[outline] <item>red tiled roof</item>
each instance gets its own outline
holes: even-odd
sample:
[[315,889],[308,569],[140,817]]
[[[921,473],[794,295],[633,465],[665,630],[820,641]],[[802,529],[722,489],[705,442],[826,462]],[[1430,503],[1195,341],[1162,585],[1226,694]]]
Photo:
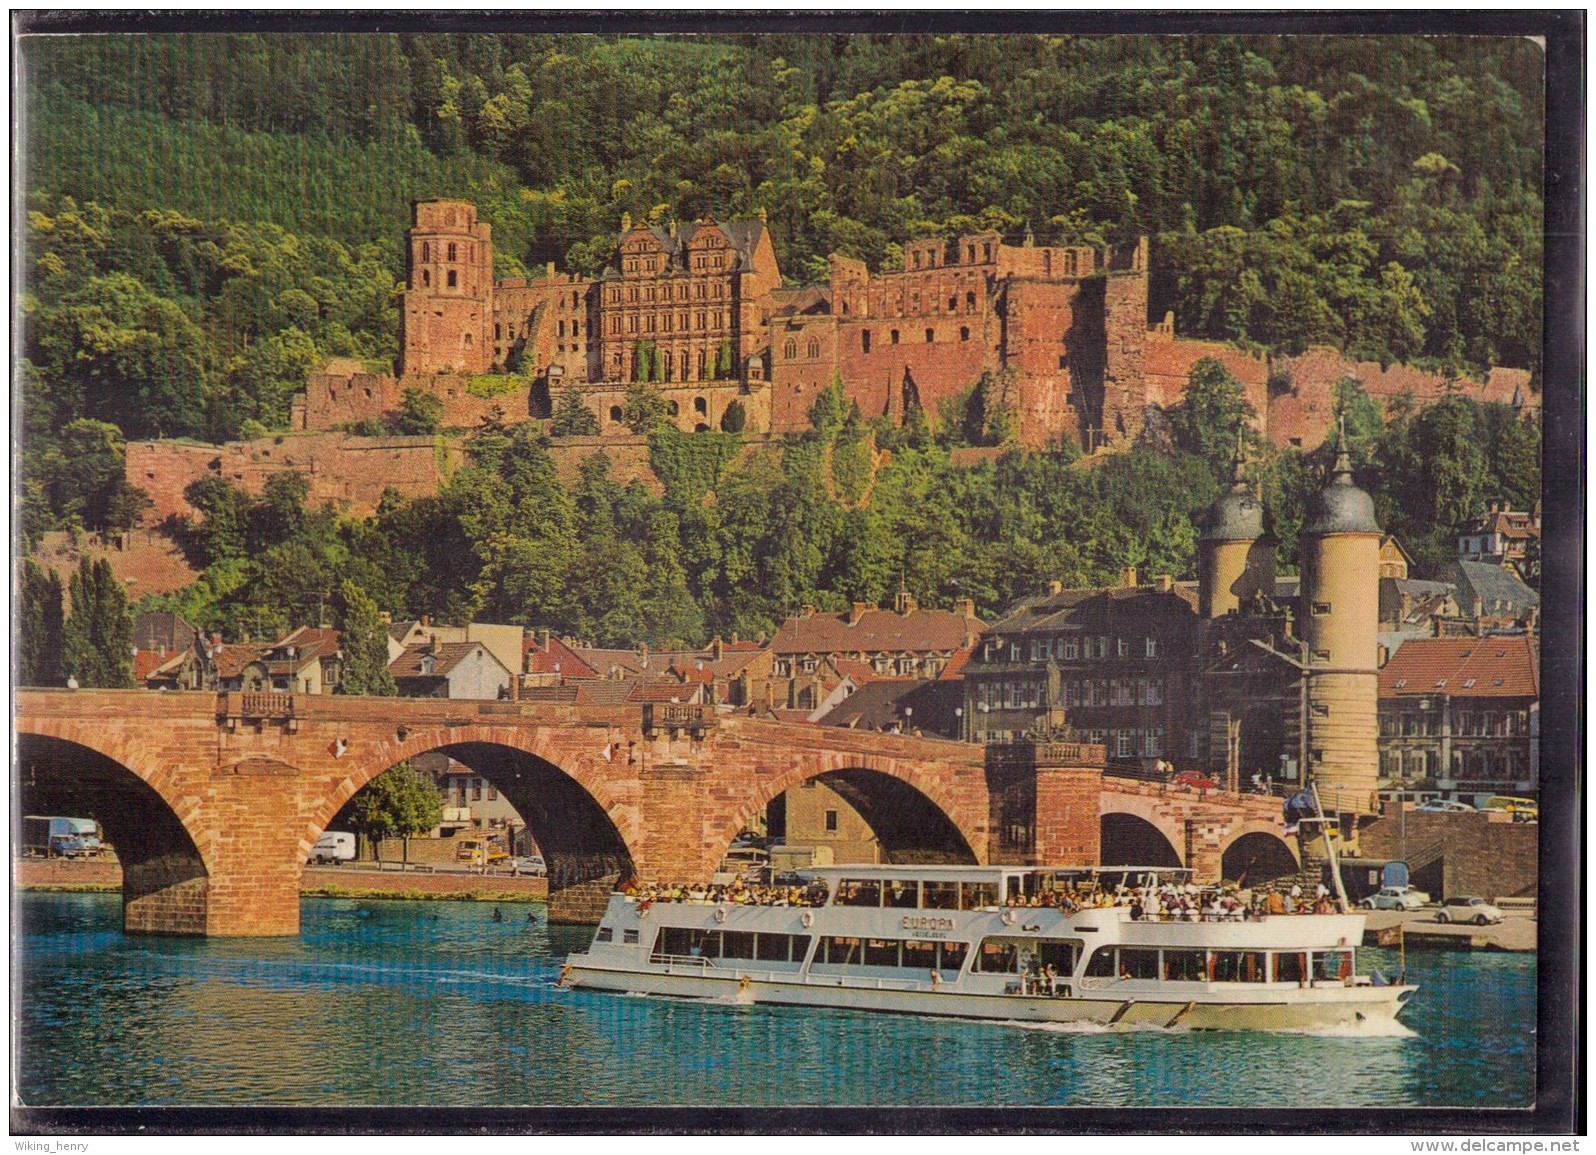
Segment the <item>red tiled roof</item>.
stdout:
[[963,679],[963,670],[975,651],[975,646],[962,648],[954,653],[936,680],[942,682],[948,682]]
[[225,680],[239,676],[250,663],[260,659],[266,653],[267,647],[260,644],[245,643],[241,644],[224,644],[217,647],[213,660],[217,678]]
[[664,681],[630,682],[630,692],[626,698],[627,702],[691,702],[700,699],[700,692],[698,688],[685,686],[673,679]]
[[528,635],[523,645],[523,652],[526,657],[526,672],[542,674],[559,673],[569,679],[590,679],[599,677],[599,671],[579,656],[576,652],[559,640],[550,638],[546,647],[532,635]]
[[849,613],[816,613],[806,617],[797,615],[788,618],[779,629],[771,648],[778,654],[951,651],[963,647],[984,631],[986,625],[979,619],[944,610],[918,609],[906,614],[880,609],[863,612],[851,626]]
[[1412,639],[1404,642],[1380,671],[1378,693],[1382,697],[1444,693],[1456,697],[1493,697],[1538,698],[1538,651],[1535,639],[1524,636],[1486,636]]
[[136,681],[144,681],[149,675],[172,659],[173,653],[154,650],[138,650],[133,657],[133,676]]

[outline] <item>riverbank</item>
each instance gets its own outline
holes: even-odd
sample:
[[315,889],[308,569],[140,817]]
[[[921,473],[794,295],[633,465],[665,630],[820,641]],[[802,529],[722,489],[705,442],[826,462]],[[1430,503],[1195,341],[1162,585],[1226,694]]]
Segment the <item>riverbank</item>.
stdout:
[[1410,912],[1382,911],[1368,912],[1364,941],[1367,946],[1397,947],[1399,931],[1408,949],[1478,950],[1532,953],[1537,949],[1538,926],[1533,909],[1504,908],[1505,919],[1500,923],[1482,927],[1434,922],[1435,907]]
[[[374,864],[328,867],[306,867],[300,881],[300,895],[307,897],[355,898],[397,900],[527,902],[545,902],[547,895],[547,879],[505,874],[480,874],[461,871],[407,871],[377,868]],[[13,879],[16,890],[68,893],[116,892],[122,888],[121,868],[114,860],[20,859],[14,863]]]

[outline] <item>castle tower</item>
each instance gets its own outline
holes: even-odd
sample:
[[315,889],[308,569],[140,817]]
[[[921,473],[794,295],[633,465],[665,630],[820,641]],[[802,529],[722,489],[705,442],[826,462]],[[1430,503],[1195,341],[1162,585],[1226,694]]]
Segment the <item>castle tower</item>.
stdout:
[[1202,524],[1199,548],[1199,614],[1205,618],[1216,618],[1235,611],[1257,594],[1273,597],[1275,574],[1275,538],[1265,532],[1262,505],[1242,475],[1242,460],[1238,435],[1231,487],[1212,504]]
[[479,374],[488,372],[494,362],[491,335],[493,293],[491,228],[478,220],[475,205],[457,200],[430,200],[413,202],[413,223],[407,234],[407,278],[401,330],[400,377],[446,373]]
[[1372,498],[1354,483],[1343,430],[1338,438],[1337,456],[1328,484],[1311,500],[1301,535],[1301,607],[1297,619],[1299,636],[1306,644],[1307,676],[1308,768],[1326,807],[1349,811],[1371,810],[1378,777],[1377,725],[1379,549],[1382,532],[1375,519]]

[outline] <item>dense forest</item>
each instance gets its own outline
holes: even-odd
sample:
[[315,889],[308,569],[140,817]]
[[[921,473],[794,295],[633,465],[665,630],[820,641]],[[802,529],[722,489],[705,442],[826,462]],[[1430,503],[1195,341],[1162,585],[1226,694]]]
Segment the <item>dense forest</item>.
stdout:
[[[1357,356],[1465,373],[1498,364],[1539,369],[1543,72],[1537,46],[1511,38],[800,36],[642,39],[570,35],[262,36],[45,37],[23,42],[21,119],[28,212],[24,239],[22,529],[129,525],[141,515],[140,495],[119,481],[123,438],[157,435],[219,439],[283,429],[289,397],[324,356],[392,361],[408,199],[442,194],[475,200],[494,226],[499,276],[553,261],[583,272],[602,268],[623,212],[648,221],[766,213],[788,281],[818,280],[833,250],[891,267],[903,239],[982,226],[1048,241],[1152,237],[1152,315],[1173,309],[1181,332],[1270,351],[1330,342]],[[814,434],[741,458],[732,433],[684,446],[664,432],[652,439],[665,497],[614,484],[597,462],[573,492],[562,491],[532,430],[476,430],[469,464],[436,499],[394,502],[362,524],[303,509],[289,486],[258,500],[222,491],[200,495],[204,515],[184,539],[206,573],[181,600],[198,624],[258,635],[338,599],[347,578],[389,612],[492,616],[615,642],[765,633],[793,606],[889,596],[901,581],[931,605],[971,595],[988,614],[1047,578],[1099,582],[1127,563],[1184,576],[1193,572],[1194,518],[1225,478],[1239,400],[1215,374],[1144,452],[1082,466],[1066,448],[955,470],[951,445],[1001,439],[1000,422],[923,413],[903,429],[863,422],[831,396]],[[1383,516],[1427,565],[1444,557],[1452,527],[1488,496],[1529,502],[1539,490],[1539,431],[1463,401],[1381,420],[1349,382],[1342,407]],[[1290,450],[1254,454],[1287,561],[1314,462]]]

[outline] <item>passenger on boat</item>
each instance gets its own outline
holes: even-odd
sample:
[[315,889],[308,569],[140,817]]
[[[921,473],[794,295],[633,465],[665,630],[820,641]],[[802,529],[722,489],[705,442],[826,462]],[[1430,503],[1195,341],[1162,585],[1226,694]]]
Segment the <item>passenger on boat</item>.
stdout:
[[1288,913],[1284,898],[1278,890],[1271,890],[1266,897],[1264,904],[1264,914],[1269,915],[1278,915]]

